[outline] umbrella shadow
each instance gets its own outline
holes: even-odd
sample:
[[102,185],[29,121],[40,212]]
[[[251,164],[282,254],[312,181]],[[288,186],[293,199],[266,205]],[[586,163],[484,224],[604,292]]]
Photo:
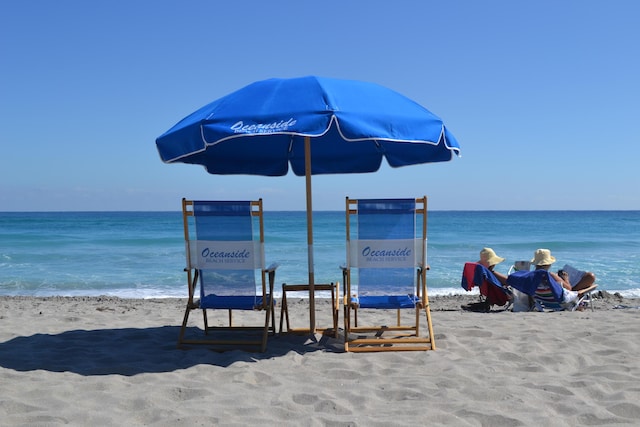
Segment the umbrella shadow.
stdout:
[[163,326],[161,327],[88,330],[73,330],[55,334],[36,334],[29,336],[20,336],[0,343],[0,367],[19,371],[29,371],[42,370],[54,372],[70,372],[85,376],[116,375],[131,376],[144,373],[170,372],[202,364],[216,365],[226,367],[238,362],[258,362],[264,359],[283,356],[291,352],[302,354],[318,351],[333,352],[343,352],[342,341],[324,336],[319,339],[309,335],[305,336],[286,334],[270,337],[266,353],[255,353],[237,349],[221,352],[206,346],[194,346],[184,349],[178,348],[176,342],[181,327],[175,326]]

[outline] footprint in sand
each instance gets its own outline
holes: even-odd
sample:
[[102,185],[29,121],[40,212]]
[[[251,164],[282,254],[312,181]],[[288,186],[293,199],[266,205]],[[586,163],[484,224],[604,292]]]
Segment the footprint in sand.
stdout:
[[317,413],[321,413],[341,415],[348,415],[352,413],[351,411],[347,409],[333,401],[329,400],[324,400],[317,402],[314,406],[314,411]]
[[607,410],[612,413],[620,417],[628,418],[637,420],[640,419],[640,406],[630,403],[621,403],[608,407]]
[[292,397],[293,402],[297,404],[304,405],[311,405],[318,401],[319,400],[317,396],[316,395],[306,394],[294,394]]

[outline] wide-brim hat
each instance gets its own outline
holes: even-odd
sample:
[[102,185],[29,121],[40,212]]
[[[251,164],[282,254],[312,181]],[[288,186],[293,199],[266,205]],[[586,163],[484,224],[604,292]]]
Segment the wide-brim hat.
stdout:
[[535,252],[534,257],[531,261],[532,264],[537,266],[544,265],[549,265],[553,264],[557,259],[551,255],[551,251],[548,249],[537,249]]
[[504,261],[506,259],[498,256],[492,248],[484,247],[480,252],[480,261],[485,262],[490,266],[496,265]]

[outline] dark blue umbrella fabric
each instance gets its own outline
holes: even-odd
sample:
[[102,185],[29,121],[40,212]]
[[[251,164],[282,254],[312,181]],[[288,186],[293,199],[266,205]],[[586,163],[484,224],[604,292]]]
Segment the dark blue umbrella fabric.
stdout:
[[186,163],[203,165],[211,174],[240,174],[274,176],[287,175],[290,167],[297,176],[306,176],[306,192],[310,319],[310,329],[315,332],[315,323],[311,175],[373,172],[378,170],[384,157],[390,166],[394,167],[451,160],[453,153],[460,154],[459,144],[437,116],[409,98],[380,85],[365,82],[308,76],[289,79],[272,79],[256,82],[206,105],[183,119],[156,140],[156,145],[161,158],[166,163]]
[[385,87],[371,83],[310,76],[290,79],[271,79],[253,83],[205,106],[183,119],[156,140],[158,150],[163,161],[169,163],[179,162],[204,165],[211,174],[242,174],[276,176],[287,175],[290,166],[297,176],[305,176],[304,136],[311,138],[311,174],[361,173],[377,171],[384,156],[391,167],[452,160],[452,153],[459,154],[460,147],[440,118],[410,99]]

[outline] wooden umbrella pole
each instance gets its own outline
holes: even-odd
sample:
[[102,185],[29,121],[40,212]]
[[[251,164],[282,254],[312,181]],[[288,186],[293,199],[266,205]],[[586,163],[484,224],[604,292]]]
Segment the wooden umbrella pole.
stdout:
[[310,137],[306,135],[304,140],[305,150],[305,164],[306,190],[307,230],[308,252],[308,264],[309,286],[309,299],[310,321],[310,333],[315,333],[315,303],[314,280],[313,238],[312,207],[311,169]]

